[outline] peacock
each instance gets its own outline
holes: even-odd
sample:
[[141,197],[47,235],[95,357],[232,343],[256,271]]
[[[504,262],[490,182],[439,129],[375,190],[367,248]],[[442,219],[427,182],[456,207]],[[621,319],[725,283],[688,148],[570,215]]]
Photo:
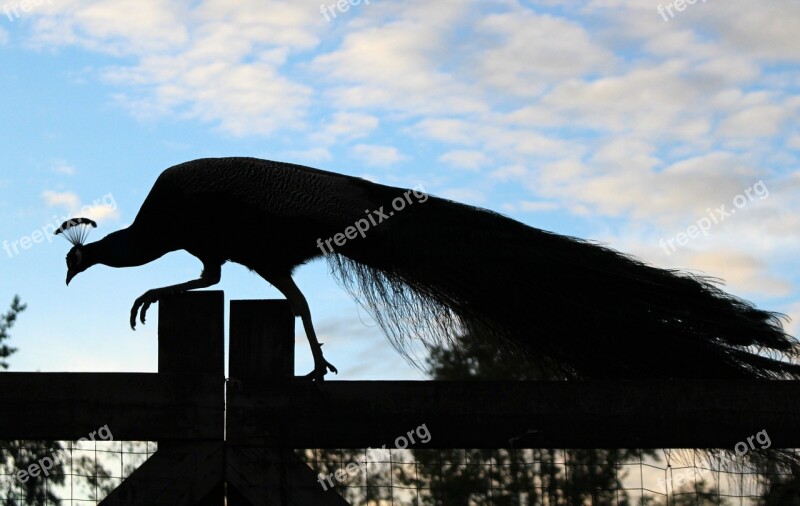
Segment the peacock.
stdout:
[[319,381],[337,369],[324,358],[306,298],[291,277],[297,266],[324,257],[337,281],[370,312],[394,347],[413,363],[411,345],[417,337],[429,345],[457,346],[464,335],[484,336],[532,363],[544,364],[549,379],[702,378],[800,378],[799,343],[783,330],[784,315],[756,308],[753,304],[721,290],[717,279],[677,270],[659,268],[598,243],[534,228],[492,211],[429,195],[420,189],[395,188],[354,177],[293,164],[243,157],[197,159],[171,167],[160,174],[131,225],[90,244],[85,242],[87,232],[97,224],[86,218],[72,218],[57,229],[73,244],[66,257],[68,282],[91,266],[130,267],[147,264],[172,251],[185,250],[203,262],[199,279],[147,291],[133,302],[129,325],[135,330],[137,315],[143,325],[150,305],[171,294],[212,286],[220,280],[221,266],[228,261],[244,265],[279,290],[302,322],[315,363],[309,378]]

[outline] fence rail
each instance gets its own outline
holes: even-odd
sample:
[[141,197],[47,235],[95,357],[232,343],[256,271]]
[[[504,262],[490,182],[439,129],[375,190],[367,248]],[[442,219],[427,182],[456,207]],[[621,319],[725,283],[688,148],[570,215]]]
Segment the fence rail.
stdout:
[[94,428],[108,424],[117,440],[157,440],[159,451],[101,504],[219,504],[227,482],[228,504],[344,504],[339,495],[321,492],[314,472],[290,453],[291,448],[358,448],[388,446],[409,429],[425,423],[433,437],[424,448],[731,448],[746,436],[767,429],[773,448],[800,448],[800,383],[796,381],[655,381],[539,382],[325,381],[321,386],[293,376],[294,320],[285,301],[231,301],[229,381],[224,380],[224,299],[222,291],[188,292],[159,303],[159,373],[0,373],[0,439],[78,439]]

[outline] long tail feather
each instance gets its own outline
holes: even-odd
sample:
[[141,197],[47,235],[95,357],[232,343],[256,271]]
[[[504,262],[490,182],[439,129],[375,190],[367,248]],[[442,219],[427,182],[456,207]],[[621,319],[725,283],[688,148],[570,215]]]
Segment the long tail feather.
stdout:
[[[783,315],[755,308],[751,303],[719,290],[715,279],[678,271],[657,268],[598,244],[533,228],[491,211],[430,196],[425,203],[411,206],[369,231],[369,235],[328,256],[334,275],[373,315],[394,346],[409,359],[409,337],[423,337],[430,343],[450,342],[466,328],[477,326],[533,356],[538,356],[549,365],[559,364],[558,375],[567,378],[800,378],[800,345],[782,329]],[[387,202],[400,195],[401,190],[381,187]]]

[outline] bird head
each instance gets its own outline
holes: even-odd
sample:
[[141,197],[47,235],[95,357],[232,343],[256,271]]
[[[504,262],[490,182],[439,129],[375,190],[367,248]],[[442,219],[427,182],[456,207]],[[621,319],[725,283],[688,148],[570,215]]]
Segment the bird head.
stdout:
[[67,267],[68,271],[66,279],[67,286],[73,277],[79,273],[84,271],[93,264],[87,257],[84,251],[84,242],[87,237],[90,230],[98,225],[92,220],[87,218],[74,218],[64,222],[54,233],[56,235],[63,233],[64,237],[73,245],[66,257]]
[[66,280],[66,284],[68,285],[74,276],[83,271],[89,267],[89,263],[84,261],[84,257],[82,245],[76,245],[71,248],[66,257],[67,269],[68,270]]

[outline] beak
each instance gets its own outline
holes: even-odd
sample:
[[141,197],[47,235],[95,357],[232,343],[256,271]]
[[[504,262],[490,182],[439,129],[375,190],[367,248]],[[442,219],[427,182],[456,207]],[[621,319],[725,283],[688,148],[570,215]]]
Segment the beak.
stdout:
[[71,270],[69,270],[67,274],[66,281],[66,285],[68,286],[71,280],[77,273]]

